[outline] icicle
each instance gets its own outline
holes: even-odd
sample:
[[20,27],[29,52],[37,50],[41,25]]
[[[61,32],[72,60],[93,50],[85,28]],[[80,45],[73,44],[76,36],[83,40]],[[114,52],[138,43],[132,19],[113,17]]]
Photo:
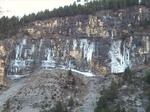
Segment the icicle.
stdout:
[[33,54],[35,50],[35,45],[33,43],[31,50],[31,54]]
[[73,41],[73,50],[76,50],[77,46],[77,40],[75,38]]
[[45,50],[45,52],[46,60],[43,60],[42,62],[42,66],[41,64],[42,68],[47,69],[53,68],[57,65],[55,65],[55,60],[53,59],[54,57],[54,52],[52,52],[52,50],[48,48]]
[[87,57],[87,61],[91,61],[92,59],[93,54],[94,50],[95,47],[93,42],[89,44],[88,48]]
[[141,4],[142,0],[139,0],[139,4]]
[[43,39],[40,40],[39,51],[40,51],[43,43]]
[[109,53],[110,55],[111,61],[110,65],[111,63],[111,73],[120,73],[124,72],[127,67],[130,66],[130,58],[129,60],[130,56],[129,58],[130,55],[128,47],[127,49],[124,42],[123,45],[123,50],[122,48],[123,52],[121,52],[121,42],[120,40],[118,41],[114,41],[111,46]]
[[16,49],[16,53],[15,58],[18,59],[19,57],[19,48],[20,50],[19,45],[17,45],[15,51]]
[[23,45],[26,45],[27,41],[26,39],[23,39],[22,42]]
[[51,53],[51,49],[47,49],[47,61],[51,61],[52,60]]

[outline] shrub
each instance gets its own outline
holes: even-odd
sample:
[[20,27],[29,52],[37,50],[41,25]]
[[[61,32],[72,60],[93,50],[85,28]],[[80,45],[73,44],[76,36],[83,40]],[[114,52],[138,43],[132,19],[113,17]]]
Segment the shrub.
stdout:
[[75,84],[76,86],[76,81],[74,76],[73,75],[71,70],[69,70],[68,73],[68,80],[67,84],[70,85],[74,86]]
[[136,74],[132,71],[131,70],[128,66],[128,68],[126,68],[124,73],[123,76],[123,80],[125,81],[132,82],[133,76]]
[[112,81],[111,84],[110,88],[106,90],[104,90],[103,96],[99,98],[98,103],[97,101],[97,106],[94,111],[95,112],[111,112],[113,111],[108,108],[109,107],[108,103],[111,102],[113,102],[116,97],[117,99],[117,94],[118,84],[114,81]]
[[66,105],[64,104],[60,101],[58,101],[56,105],[51,111],[52,112],[68,112]]
[[150,103],[146,109],[146,112],[149,112],[150,110]]
[[73,107],[75,102],[74,101],[72,97],[71,97],[68,102],[68,106],[71,107]]
[[[145,74],[144,80],[146,83],[150,85],[150,71],[147,71]],[[148,89],[146,90],[146,94],[148,97],[148,101],[149,99],[148,105],[146,109],[146,112],[149,112],[150,108],[150,89]],[[148,87],[149,87],[149,86],[148,85]]]
[[126,112],[125,109],[126,108],[121,108],[121,105],[119,104],[117,104],[114,109],[113,112]]
[[150,83],[150,71],[149,71],[147,72],[146,73],[145,80],[149,85]]
[[68,76],[72,76],[72,73],[71,68],[68,72]]
[[104,96],[100,97],[98,103],[97,101],[97,106],[94,111],[95,112],[110,112],[110,111],[107,106],[109,106],[107,104],[108,102],[106,96],[105,98],[105,94]]

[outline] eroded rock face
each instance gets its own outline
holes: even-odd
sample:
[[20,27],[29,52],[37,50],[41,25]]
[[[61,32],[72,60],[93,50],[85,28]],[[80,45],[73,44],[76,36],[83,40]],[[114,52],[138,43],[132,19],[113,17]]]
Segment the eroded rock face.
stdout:
[[[106,61],[102,59],[98,61],[97,58],[101,55],[102,57],[107,56],[106,60],[107,59],[109,58],[107,54],[109,50],[109,46],[103,44],[108,43],[107,40],[97,41],[100,39],[91,39],[83,38],[69,39],[63,38],[65,39],[49,39],[33,40],[26,38],[22,38],[24,39],[19,39],[17,43],[16,41],[15,47],[10,58],[9,57],[8,75],[21,75],[26,72],[26,73],[33,70],[34,68],[38,68],[47,69],[55,68],[74,69],[84,72],[95,72],[96,74],[95,68],[95,64],[101,64],[101,66],[107,66],[107,63],[103,62]],[[101,53],[100,54],[101,46],[105,47],[105,52]]]
[[5,85],[6,84],[5,79],[5,68],[6,54],[6,49],[5,49],[3,44],[1,42],[0,47],[0,85]]
[[35,39],[23,38],[18,39],[15,45],[15,47],[11,55],[10,56],[8,64],[8,69],[7,74],[10,76],[14,75],[12,76],[18,77],[18,75],[28,74],[33,71],[33,70],[38,68],[45,69],[57,68],[70,69],[70,68],[84,72],[91,72],[95,74],[104,74],[104,75],[108,73],[120,73],[124,72],[127,67],[131,67],[131,68],[136,65],[145,63],[145,61],[149,61],[149,47],[150,39],[148,36],[144,37],[137,37],[135,38],[131,37],[124,39],[111,39],[93,38],[95,39],[89,38],[78,38],[74,39],[68,38],[59,39],[61,38],[53,39]]
[[35,38],[35,39],[43,37],[52,38],[60,37],[64,36],[76,38],[77,37],[103,37],[105,38],[110,36],[110,32],[108,31],[107,26],[104,25],[103,17],[99,17],[90,15],[91,16],[80,16],[72,17],[60,18],[56,18],[45,21],[38,21],[34,22],[30,25],[26,27],[26,28],[22,30],[31,37]]
[[4,85],[5,70],[4,61],[2,58],[0,61],[0,85]]
[[30,38],[38,39],[39,38],[49,38],[68,37],[74,38],[89,37],[93,37],[110,38],[113,34],[114,38],[123,38],[128,35],[130,34],[134,31],[135,27],[140,27],[142,22],[143,23],[145,19],[149,19],[150,17],[149,13],[150,13],[149,9],[145,7],[141,6],[135,6],[137,7],[133,7],[125,9],[121,9],[116,11],[108,10],[101,11],[96,13],[92,15],[80,15],[71,17],[67,17],[53,18],[48,20],[42,21],[36,21],[28,25],[20,31],[23,32],[29,35]]
[[53,18],[48,20],[42,21],[36,21],[27,25],[18,32],[15,37],[14,41],[12,45],[13,46],[11,54],[9,57],[7,73],[9,75],[15,75],[16,77],[19,75],[28,74],[37,68],[48,69],[57,67],[66,68],[70,68],[78,70],[84,72],[91,72],[95,74],[119,73],[122,73],[128,67],[133,67],[137,65],[145,63],[149,63],[150,57],[150,41],[149,30],[145,33],[139,32],[138,28],[144,20],[150,18],[149,14],[150,12],[148,8],[141,6],[136,7],[132,7],[127,9],[123,9],[116,11],[107,10],[98,12],[92,15],[83,15],[71,17]]

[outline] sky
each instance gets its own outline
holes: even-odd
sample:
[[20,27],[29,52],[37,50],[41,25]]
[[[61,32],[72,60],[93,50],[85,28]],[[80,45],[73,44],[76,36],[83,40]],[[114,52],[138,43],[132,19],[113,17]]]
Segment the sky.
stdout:
[[[52,10],[52,9],[60,7],[58,6],[63,6],[72,4],[74,0],[0,0],[0,17],[5,16],[11,17],[14,16],[22,17],[23,15],[27,15],[34,12],[35,13],[39,12],[40,11],[44,11],[46,9]],[[138,1],[141,2],[141,0]]]
[[11,17],[14,16],[22,17],[23,15],[27,15],[34,12],[35,13],[39,12],[40,11],[44,11],[46,9],[52,10],[52,9],[60,7],[58,6],[63,6],[68,5],[74,2],[72,1],[74,0],[0,0],[0,17],[5,16]]

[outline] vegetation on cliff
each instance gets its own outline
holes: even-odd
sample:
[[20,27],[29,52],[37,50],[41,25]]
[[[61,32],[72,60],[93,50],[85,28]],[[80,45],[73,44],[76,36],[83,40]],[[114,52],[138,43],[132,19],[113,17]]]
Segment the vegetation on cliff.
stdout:
[[146,73],[145,80],[149,85],[150,83],[150,71],[149,71],[147,72]]
[[[37,20],[43,20],[55,17],[63,17],[68,16],[81,15],[79,14],[84,15],[91,14],[95,12],[100,10],[111,9],[117,9],[124,8],[137,5],[139,4],[139,0],[99,0],[97,1],[91,2],[84,5],[78,5],[74,4],[69,6],[60,7],[57,9],[55,9],[52,11],[47,10],[36,13],[38,14],[33,13],[28,15],[29,16],[25,15],[20,19],[17,17],[7,18],[9,17],[2,17],[0,20],[0,39],[4,39],[13,35],[17,32],[19,28],[27,23]],[[142,0],[141,4],[147,6],[149,6],[150,5],[150,1],[148,0]]]
[[111,84],[110,88],[105,90],[104,90],[102,95],[99,99],[97,103],[97,107],[95,108],[94,112],[124,112],[126,111],[122,108],[121,107],[119,104],[116,104],[114,108],[112,109],[109,108],[110,103],[115,102],[113,101],[117,98],[118,90],[117,89],[119,88],[119,84],[118,84],[114,81],[112,81]]
[[[100,10],[111,9],[118,9],[127,7],[136,5],[140,4],[137,2],[140,0],[98,0],[96,1],[91,2],[84,4],[86,5],[78,5],[74,4],[69,6],[59,7],[58,9],[54,9],[53,11],[46,10],[43,12],[44,11],[39,12],[36,14],[34,14],[34,13],[27,16],[26,15],[22,18],[21,18],[20,22],[22,23],[26,23],[37,20],[44,20],[50,18],[57,17],[72,16],[81,14],[83,15],[87,14],[91,14],[95,12]],[[145,2],[142,3],[145,4],[146,0]]]
[[145,73],[145,78],[144,76],[145,82],[148,84],[143,87],[145,88],[144,91],[148,98],[148,104],[146,105],[148,105],[146,109],[146,112],[149,112],[150,108],[150,70]]
[[10,18],[6,17],[2,17],[0,20],[0,39],[4,39],[10,37],[16,33],[20,27],[21,25],[19,21],[19,18],[13,16],[13,17]]
[[[143,69],[142,71],[138,72],[133,71],[128,68],[127,68],[125,72],[121,75],[120,73],[120,76],[118,75],[120,77],[119,80],[113,80],[109,88],[105,89],[104,90],[101,97],[99,99],[97,103],[97,105],[94,111],[95,112],[133,112],[133,111],[137,112],[143,110],[146,112],[149,112],[150,108],[150,73],[149,69],[145,74],[145,70]],[[143,102],[146,101],[145,103]],[[144,81],[143,79],[144,77]],[[125,78],[126,77],[128,78]],[[145,106],[142,106],[143,105]]]

